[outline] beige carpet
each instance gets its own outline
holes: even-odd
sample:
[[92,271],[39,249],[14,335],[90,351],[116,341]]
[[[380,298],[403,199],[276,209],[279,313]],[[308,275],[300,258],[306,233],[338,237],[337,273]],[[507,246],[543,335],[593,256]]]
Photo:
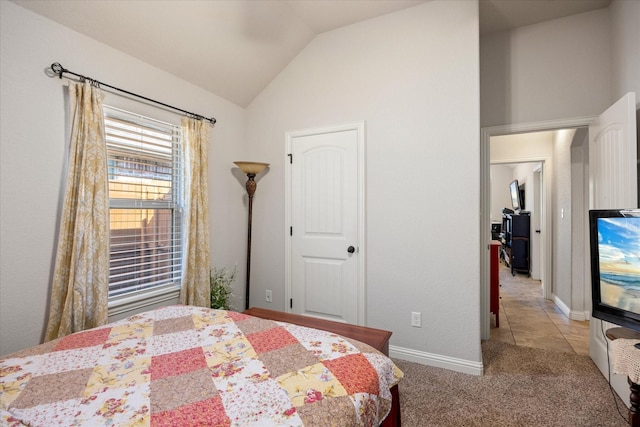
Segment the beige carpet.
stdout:
[[[403,427],[450,426],[559,426],[584,427],[601,426],[623,427],[628,425],[619,413],[606,380],[588,356],[517,346],[500,342],[487,341],[482,344],[485,376],[474,376],[396,359],[394,361],[406,376],[399,385]],[[620,410],[626,419],[627,409],[621,400],[616,398]]]

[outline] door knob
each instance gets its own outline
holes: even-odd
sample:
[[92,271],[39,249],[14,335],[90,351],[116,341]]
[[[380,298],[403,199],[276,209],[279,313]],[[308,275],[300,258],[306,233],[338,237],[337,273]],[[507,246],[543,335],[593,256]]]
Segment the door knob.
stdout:
[[353,246],[349,246],[347,250],[348,253],[354,253],[355,251],[355,247]]

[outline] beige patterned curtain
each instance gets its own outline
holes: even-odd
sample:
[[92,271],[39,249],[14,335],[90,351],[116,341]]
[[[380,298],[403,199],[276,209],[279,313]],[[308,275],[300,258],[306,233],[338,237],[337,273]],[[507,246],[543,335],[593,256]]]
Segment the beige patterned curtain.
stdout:
[[108,313],[109,247],[109,208],[107,170],[107,160],[101,90],[87,82],[81,83],[70,83],[69,90],[72,118],[68,173],[58,241],[48,324],[45,339],[49,341],[72,333],[107,323]]
[[180,303],[185,304],[206,307],[210,307],[210,289],[209,285],[210,263],[209,237],[208,194],[207,186],[208,178],[208,157],[209,125],[203,120],[197,120],[185,117],[182,122],[183,145],[185,150],[186,176],[185,192],[188,205],[187,210],[187,225],[186,258],[183,273],[182,289],[180,295]]

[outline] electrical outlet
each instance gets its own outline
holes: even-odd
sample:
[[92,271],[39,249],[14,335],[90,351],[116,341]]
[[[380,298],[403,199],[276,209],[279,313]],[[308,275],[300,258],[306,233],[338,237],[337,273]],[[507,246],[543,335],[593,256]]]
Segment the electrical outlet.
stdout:
[[420,328],[421,326],[421,313],[419,312],[412,312],[411,315],[411,326]]
[[271,303],[272,301],[272,291],[270,290],[266,290],[266,294],[265,301]]

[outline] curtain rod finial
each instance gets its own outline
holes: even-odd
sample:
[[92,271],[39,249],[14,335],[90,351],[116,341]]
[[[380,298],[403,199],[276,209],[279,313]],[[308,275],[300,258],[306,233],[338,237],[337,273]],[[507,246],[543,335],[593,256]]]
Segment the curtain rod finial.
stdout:
[[57,63],[53,63],[51,66],[52,71],[60,77],[58,78],[62,78],[62,74],[66,71],[63,66],[59,63],[55,62]]

